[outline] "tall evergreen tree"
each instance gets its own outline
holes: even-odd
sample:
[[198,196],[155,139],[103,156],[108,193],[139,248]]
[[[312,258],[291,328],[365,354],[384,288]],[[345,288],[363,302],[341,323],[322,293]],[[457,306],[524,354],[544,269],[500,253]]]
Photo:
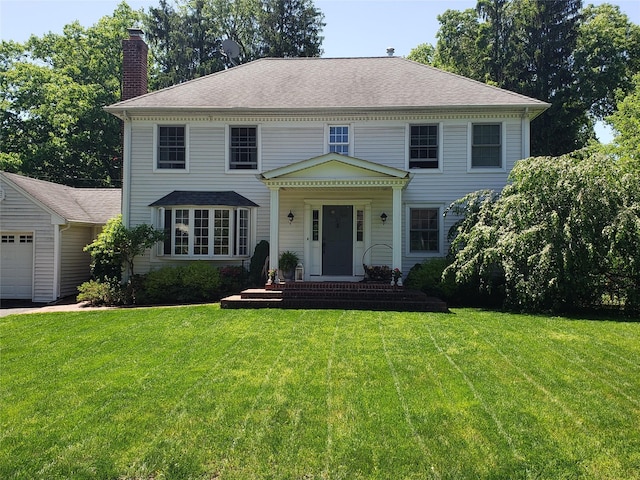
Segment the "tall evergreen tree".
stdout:
[[[159,8],[150,8],[144,23],[153,58],[150,86],[154,90],[221,70],[236,63],[242,63],[266,56],[280,57],[305,56],[319,56],[322,52],[321,45],[322,41],[323,15],[313,4],[312,0],[181,0],[175,9],[167,0],[160,0]],[[232,64],[220,47],[224,39],[232,39],[240,45],[240,56]]]
[[319,10],[314,7],[312,0],[262,0],[262,8],[259,18],[261,37],[262,42],[259,51],[260,56],[267,57],[293,57],[297,56],[306,57],[320,56],[322,52],[321,45],[323,39],[320,34],[324,24],[322,22],[323,16]]
[[523,23],[521,27],[522,35],[520,40],[523,46],[525,64],[518,67],[525,75],[527,81],[523,83],[520,93],[551,103],[551,107],[536,120],[536,128],[532,129],[531,142],[531,152],[535,155],[560,155],[584,146],[593,130],[582,106],[573,97],[573,87],[576,77],[573,59],[573,53],[576,47],[581,14],[582,0],[523,0]]
[[441,23],[435,57],[437,65],[472,78],[552,103],[552,107],[536,121],[536,127],[532,132],[531,151],[537,155],[559,155],[584,145],[593,129],[582,106],[573,101],[572,90],[575,78],[573,55],[576,45],[582,0],[479,0],[475,11],[468,10],[464,12],[447,11],[439,19]]

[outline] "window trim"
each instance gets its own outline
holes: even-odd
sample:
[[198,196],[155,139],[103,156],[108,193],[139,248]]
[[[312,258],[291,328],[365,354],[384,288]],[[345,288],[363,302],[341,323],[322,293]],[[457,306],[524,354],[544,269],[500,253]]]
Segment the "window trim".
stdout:
[[[444,219],[443,214],[445,205],[436,203],[413,203],[405,205],[405,251],[407,257],[416,258],[423,258],[442,257],[444,254]],[[438,216],[438,251],[411,251],[411,211],[419,209],[432,209],[437,210]]]
[[[179,124],[172,122],[165,123],[158,123],[154,124],[153,133],[153,173],[189,173],[190,155],[190,150],[189,146],[190,132],[189,124]],[[181,169],[163,168],[158,168],[159,152],[159,144],[160,132],[159,134],[160,127],[184,127],[185,143],[185,167]]]
[[[334,145],[330,141],[330,132],[332,127],[344,127],[348,128],[348,143],[346,143],[348,151],[347,156],[353,157],[354,147],[354,135],[353,124],[349,123],[325,123],[324,142],[324,146],[325,154],[331,153],[331,145]],[[342,145],[346,144],[342,142],[340,143],[336,143],[336,145]],[[336,152],[334,153],[341,154]]]
[[[469,122],[467,129],[467,173],[487,173],[506,172],[506,122],[502,121],[486,121],[484,122]],[[496,125],[500,126],[500,160],[501,164],[499,166],[491,167],[473,166],[473,127],[476,125]]]
[[[443,155],[444,131],[443,122],[414,122],[405,124],[405,144],[406,148],[405,159],[405,169],[414,173],[427,174],[432,173],[443,173],[443,166],[444,162]],[[437,154],[438,168],[410,168],[411,158],[411,126],[437,126]]]
[[[255,226],[254,221],[255,215],[254,208],[224,205],[177,205],[170,207],[159,207],[156,212],[157,228],[168,234],[169,238],[159,242],[156,251],[156,256],[174,260],[229,260],[250,258],[254,239]],[[218,209],[229,212],[228,221],[229,221],[228,254],[215,254],[215,213]],[[207,254],[195,254],[195,210],[208,210],[208,231]],[[175,232],[176,210],[188,210],[187,254],[175,254]],[[247,244],[245,254],[237,254],[239,247],[241,222],[238,221],[238,211],[247,211],[246,223],[246,232],[245,236]],[[167,226],[165,221],[167,212],[171,213],[171,225]]]
[[[261,124],[252,124],[240,123],[238,124],[225,124],[225,173],[230,174],[249,174],[254,175],[257,173],[262,171],[262,150],[261,146],[262,142]],[[254,169],[241,169],[231,168],[230,164],[231,158],[231,127],[238,128],[247,127],[256,128],[257,157],[256,168]]]

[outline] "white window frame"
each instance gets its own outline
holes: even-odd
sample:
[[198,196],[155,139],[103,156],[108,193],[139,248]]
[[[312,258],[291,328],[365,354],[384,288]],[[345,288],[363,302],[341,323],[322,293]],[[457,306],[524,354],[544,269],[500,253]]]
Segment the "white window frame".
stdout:
[[[189,146],[190,142],[190,131],[189,124],[183,124],[172,122],[168,122],[166,123],[162,123],[154,124],[153,133],[153,172],[163,174],[172,173],[176,173],[180,174],[185,173],[189,173],[190,155],[190,150]],[[159,139],[160,135],[159,133],[160,127],[184,127],[185,143],[185,167],[181,169],[161,168],[158,167],[159,153]]]
[[[347,153],[342,155],[353,156],[353,142],[354,144],[353,124],[330,124],[325,124],[325,153],[331,153],[331,145],[347,145]],[[330,140],[331,128],[335,128],[337,127],[346,127],[348,130],[348,142],[331,143]]]
[[[405,143],[406,147],[405,160],[405,169],[409,170],[413,173],[424,174],[442,173],[444,161],[443,154],[444,132],[444,127],[442,122],[414,122],[405,124]],[[411,156],[411,126],[437,126],[437,154],[438,168],[410,168]]]
[[[237,124],[229,124],[225,125],[225,173],[232,174],[249,174],[253,175],[258,172],[262,172],[262,151],[261,124],[253,124],[239,123]],[[257,158],[257,164],[255,169],[241,169],[231,168],[230,164],[231,158],[231,127],[240,128],[245,127],[256,128]]]
[[[444,205],[435,203],[414,203],[405,205],[405,251],[407,257],[416,258],[421,258],[442,257],[444,254],[444,219],[443,215],[444,209]],[[411,251],[411,211],[419,209],[433,209],[438,211],[438,247],[437,251]]]
[[[179,260],[192,260],[201,259],[214,260],[245,259],[250,257],[254,238],[255,226],[253,209],[244,207],[228,206],[186,206],[178,205],[170,208],[158,207],[156,216],[158,229],[169,233],[170,253],[164,253],[165,242],[159,242],[156,251],[156,256]],[[228,240],[229,254],[215,254],[215,214],[216,210],[229,211],[229,235]],[[195,226],[195,210],[208,210],[208,254],[194,254]],[[188,227],[187,254],[175,254],[175,234],[176,210],[188,210]],[[237,215],[239,211],[246,212],[246,252],[242,254],[236,254],[240,249],[240,233],[241,223],[236,221]],[[171,210],[171,226],[165,230],[165,210]]]
[[[469,122],[467,132],[467,160],[468,158],[467,171],[470,173],[485,173],[506,172],[506,122],[502,121],[483,121],[481,122]],[[473,166],[473,160],[472,156],[473,148],[473,129],[474,125],[500,125],[500,158],[501,164],[496,167],[487,167]]]

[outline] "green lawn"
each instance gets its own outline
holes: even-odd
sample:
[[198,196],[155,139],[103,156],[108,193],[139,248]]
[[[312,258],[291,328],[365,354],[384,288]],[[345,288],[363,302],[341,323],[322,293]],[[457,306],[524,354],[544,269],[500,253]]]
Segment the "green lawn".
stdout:
[[576,320],[456,309],[452,314],[283,310],[220,310],[217,305],[174,308],[135,309],[20,315],[0,318],[0,478],[221,479],[287,479],[564,478],[623,479],[640,478],[640,323]]

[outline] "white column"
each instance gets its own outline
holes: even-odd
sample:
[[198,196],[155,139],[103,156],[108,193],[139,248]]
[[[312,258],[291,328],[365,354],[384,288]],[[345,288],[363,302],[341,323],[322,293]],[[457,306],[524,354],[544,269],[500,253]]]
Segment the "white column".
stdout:
[[402,269],[402,191],[402,186],[393,186],[393,193],[392,224],[393,230],[392,235],[392,268],[397,268]]
[[270,269],[278,267],[279,244],[279,187],[270,187],[270,239],[269,267]]

